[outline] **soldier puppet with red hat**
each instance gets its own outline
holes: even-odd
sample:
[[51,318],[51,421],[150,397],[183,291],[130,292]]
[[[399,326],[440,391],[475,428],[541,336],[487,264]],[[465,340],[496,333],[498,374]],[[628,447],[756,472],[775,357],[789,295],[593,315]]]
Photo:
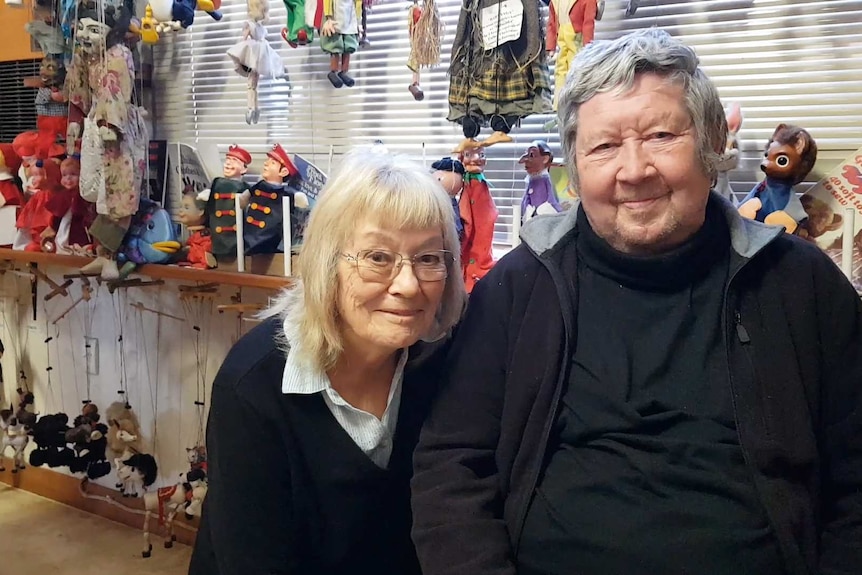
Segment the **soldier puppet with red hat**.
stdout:
[[241,207],[245,208],[249,200],[249,186],[242,179],[247,170],[252,158],[249,152],[236,145],[230,145],[226,154],[223,166],[223,177],[219,177],[213,180],[206,206],[206,215],[212,239],[212,253],[217,256],[225,256],[236,255],[236,223],[235,196],[240,195]]
[[286,194],[290,199],[291,217],[296,207],[303,208],[308,206],[307,196],[296,188],[299,177],[299,171],[285,150],[278,144],[274,144],[268,152],[263,166],[262,179],[250,188],[251,198],[245,213],[243,233],[246,255],[285,252],[283,241],[283,208],[282,199]]

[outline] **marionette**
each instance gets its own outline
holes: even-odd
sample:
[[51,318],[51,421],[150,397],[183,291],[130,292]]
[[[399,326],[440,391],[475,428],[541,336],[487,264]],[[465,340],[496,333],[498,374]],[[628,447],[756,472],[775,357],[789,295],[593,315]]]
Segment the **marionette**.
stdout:
[[141,22],[141,39],[148,44],[153,44],[157,42],[160,34],[163,34],[189,28],[194,22],[196,10],[206,11],[215,21],[220,21],[223,16],[218,10],[221,5],[221,0],[150,0],[145,9],[145,15]]
[[357,50],[359,43],[358,39],[359,29],[357,14],[357,3],[353,0],[323,0],[323,21],[320,31],[320,45],[322,50],[330,56],[330,70],[327,77],[334,88],[341,88],[342,86],[353,87],[356,81],[348,73],[351,54]]
[[465,168],[464,185],[459,204],[460,214],[464,224],[464,233],[461,243],[461,262],[467,293],[471,292],[476,282],[482,278],[494,265],[492,250],[494,228],[498,214],[491,195],[489,185],[483,174],[486,161],[484,150],[480,147],[472,147],[463,151],[460,156],[461,162]]
[[25,469],[24,460],[24,452],[29,441],[29,430],[26,424],[20,420],[12,409],[2,409],[0,412],[0,472],[5,471],[4,461],[7,448],[12,448],[12,467],[11,472],[16,473],[21,469]]
[[10,144],[0,144],[0,207],[7,205],[23,205],[24,199],[20,180],[17,175],[18,171],[21,166],[21,159]]
[[49,205],[53,205],[60,209],[68,210],[71,205],[71,197],[60,185],[60,167],[53,159],[38,160],[28,169],[31,185],[35,191],[21,210],[16,221],[17,233],[13,249],[35,252],[50,251],[43,249],[43,242],[51,242],[59,226],[60,219],[49,209]]
[[96,204],[97,216],[88,231],[98,244],[98,259],[84,267],[85,273],[101,273],[104,279],[119,277],[114,257],[131,223],[131,216],[138,211],[143,176],[146,171],[147,134],[141,109],[133,103],[135,69],[131,51],[124,42],[135,10],[131,0],[126,0],[126,5],[119,7],[108,6],[97,12],[94,7],[79,6],[76,39],[78,45],[68,71],[66,85],[70,102],[70,125],[67,144],[81,134],[81,176],[79,184],[81,197]]
[[223,176],[213,180],[210,187],[210,191],[206,204],[206,212],[212,245],[212,253],[216,256],[235,256],[237,251],[235,197],[240,194],[241,206],[242,210],[248,205],[250,196],[249,187],[242,178],[246,173],[252,158],[248,151],[236,145],[231,145],[228,149],[223,166]]
[[59,141],[65,140],[67,131],[68,99],[63,91],[63,87],[65,79],[65,70],[61,61],[48,54],[42,60],[40,66],[40,78],[43,85],[37,91],[35,106],[37,114],[37,130],[39,134],[37,153],[42,158],[48,157],[51,146]]
[[313,28],[306,24],[305,4],[305,0],[283,0],[286,10],[286,27],[282,28],[281,33],[283,40],[293,48],[303,45],[309,44],[313,39]]
[[247,109],[245,119],[248,124],[256,124],[259,119],[258,84],[260,78],[280,78],[285,76],[284,65],[278,53],[271,47],[266,38],[266,30],[264,23],[268,17],[269,9],[267,0],[248,0],[248,18],[243,27],[242,40],[228,50],[227,54],[233,62],[237,73],[243,77],[247,78]]
[[262,179],[250,188],[250,202],[245,211],[245,224],[243,228],[244,251],[246,255],[276,253],[280,251],[289,252],[291,246],[283,246],[283,196],[289,195],[291,216],[295,208],[307,208],[309,204],[307,196],[302,192],[296,191],[293,184],[299,176],[299,171],[286,152],[279,144],[275,144],[267,154],[267,158],[263,164]]
[[[475,139],[483,126],[490,125],[494,132],[481,145],[512,141],[509,132],[521,119],[532,114],[547,112],[551,107],[551,91],[538,3],[527,0],[513,0],[523,12],[519,35],[507,34],[508,28],[496,26],[502,2],[491,0],[463,0],[451,56],[449,94],[449,121],[461,124],[465,139],[456,147],[457,152],[480,144]],[[494,29],[482,29],[482,21],[488,22]]]
[[31,184],[28,172],[30,167],[38,159],[37,152],[37,144],[39,137],[38,132],[29,131],[20,133],[13,139],[12,148],[14,152],[20,160],[17,174],[20,181],[25,200],[34,193]]
[[206,224],[206,214],[207,200],[210,192],[206,190],[202,192],[187,191],[183,194],[181,206],[179,212],[179,220],[190,233],[189,237],[186,242],[186,247],[182,253],[183,258],[179,265],[187,265],[194,268],[203,269],[215,268],[217,263],[212,253],[212,239],[209,229]]
[[807,215],[793,188],[807,176],[816,162],[817,152],[816,142],[806,130],[793,125],[779,124],[768,142],[760,168],[766,175],[765,180],[755,186],[739,205],[739,213],[745,217],[773,225],[782,225],[788,233],[795,233]]
[[597,19],[598,0],[550,0],[548,25],[547,29],[546,48],[550,56],[559,46],[559,52],[555,65],[555,72],[554,109],[556,110],[558,96],[565,82],[573,58],[583,47],[592,42],[594,38],[595,23]]
[[740,150],[737,135],[740,129],[743,118],[739,104],[733,103],[725,111],[728,128],[728,133],[725,150],[720,157],[717,166],[717,175],[715,189],[721,196],[736,204],[729,178],[729,172],[737,168],[739,161]]
[[25,24],[24,29],[39,46],[39,50],[42,54],[60,57],[66,52],[66,43],[60,22],[61,18],[57,14],[59,6],[55,3],[53,11],[50,6],[40,6],[34,2],[33,11],[34,20]]
[[463,240],[464,234],[464,224],[461,218],[459,204],[460,195],[464,187],[464,179],[466,172],[464,166],[460,161],[447,157],[434,162],[430,167],[434,170],[433,175],[441,184],[449,196],[452,203],[454,213],[456,229],[458,233],[458,237]]
[[534,140],[519,159],[519,164],[523,164],[527,174],[525,181],[526,187],[521,204],[520,216],[522,224],[536,215],[556,213],[563,210],[559,203],[548,171],[553,160],[553,155],[547,143],[543,140]]
[[410,42],[410,53],[407,64],[408,68],[412,71],[412,82],[408,89],[416,101],[424,100],[424,93],[420,86],[420,68],[433,66],[440,63],[440,49],[442,29],[442,25],[435,0],[425,0],[423,7],[419,7],[418,0],[414,0],[408,12],[408,27]]

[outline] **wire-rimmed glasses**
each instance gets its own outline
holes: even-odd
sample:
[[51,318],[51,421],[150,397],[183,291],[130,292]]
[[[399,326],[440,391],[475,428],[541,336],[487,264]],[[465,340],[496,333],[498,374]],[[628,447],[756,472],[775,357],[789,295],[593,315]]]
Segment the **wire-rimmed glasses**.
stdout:
[[452,256],[451,252],[444,250],[431,250],[422,252],[410,257],[406,257],[397,252],[383,249],[366,249],[353,254],[343,253],[342,256],[355,264],[359,275],[363,280],[375,282],[387,282],[392,280],[397,276],[405,262],[410,262],[417,280],[429,282],[441,281],[448,277],[448,271]]

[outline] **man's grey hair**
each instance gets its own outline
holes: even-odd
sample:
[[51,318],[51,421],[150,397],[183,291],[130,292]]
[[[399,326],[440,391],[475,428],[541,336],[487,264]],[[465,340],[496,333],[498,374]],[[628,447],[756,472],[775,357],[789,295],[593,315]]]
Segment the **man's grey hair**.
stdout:
[[655,73],[683,86],[686,106],[692,121],[698,144],[700,163],[705,174],[714,178],[720,151],[724,150],[727,137],[727,124],[723,108],[716,87],[699,66],[700,61],[694,50],[660,29],[653,28],[634,32],[613,40],[595,41],[582,49],[571,63],[569,73],[558,100],[558,111],[562,149],[573,185],[578,186],[578,175],[575,163],[579,107],[599,93],[611,92],[624,93],[631,89],[638,74]]

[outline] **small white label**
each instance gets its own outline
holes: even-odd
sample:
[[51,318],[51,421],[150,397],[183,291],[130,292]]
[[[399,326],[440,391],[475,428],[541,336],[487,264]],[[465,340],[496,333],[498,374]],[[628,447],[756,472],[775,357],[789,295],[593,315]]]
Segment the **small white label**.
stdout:
[[502,2],[483,8],[481,12],[482,40],[484,49],[490,50],[510,41],[520,38],[524,11],[521,0],[503,0]]

